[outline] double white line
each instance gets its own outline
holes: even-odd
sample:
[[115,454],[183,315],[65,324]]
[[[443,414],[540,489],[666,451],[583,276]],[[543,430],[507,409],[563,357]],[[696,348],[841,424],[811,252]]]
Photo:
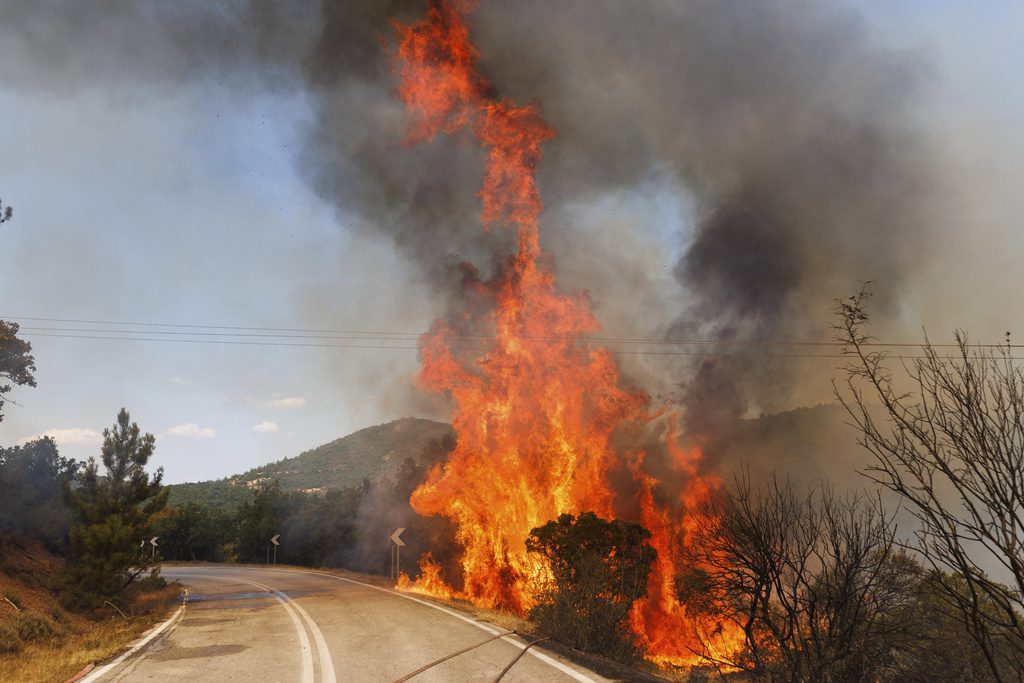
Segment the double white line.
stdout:
[[306,629],[312,636],[317,649],[319,664],[319,683],[337,683],[333,664],[328,647],[322,633],[310,615],[303,607],[283,593],[261,583],[246,579],[242,579],[247,583],[262,589],[277,599],[285,609],[292,620],[298,634],[302,653],[302,659],[300,679],[302,683],[315,683],[313,655]]

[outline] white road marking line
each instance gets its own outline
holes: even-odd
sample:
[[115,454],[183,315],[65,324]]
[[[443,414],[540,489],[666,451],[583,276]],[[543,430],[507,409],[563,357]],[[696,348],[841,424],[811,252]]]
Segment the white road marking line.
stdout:
[[336,677],[332,659],[327,645],[322,633],[306,610],[299,604],[297,600],[292,599],[291,603],[305,619],[311,630],[314,636],[319,654],[321,679],[321,683],[336,683]]
[[263,584],[253,581],[247,582],[263,588],[280,600],[285,601],[286,606],[294,608],[304,620],[315,640],[318,652],[320,667],[320,677],[321,683],[336,683],[336,677],[330,652],[322,633],[309,613],[295,600],[283,593]]
[[143,639],[116,659],[104,666],[94,670],[87,676],[80,680],[79,683],[92,683],[119,665],[130,656],[138,652],[162,632],[175,622],[175,620],[185,611],[185,605],[182,605],[173,615],[152,631]]
[[[370,588],[415,602],[440,611],[477,627],[493,635],[502,632],[469,617],[452,610],[411,596],[400,592],[328,573],[313,571],[282,569],[264,569],[264,571],[272,571],[311,574],[324,576]],[[564,673],[580,683],[598,683],[594,679],[531,647],[527,652],[541,661]],[[526,644],[511,636],[505,636],[499,639],[521,649],[526,649]]]
[[261,588],[277,599],[286,610],[299,636],[302,658],[300,679],[301,683],[314,683],[314,673],[311,646],[304,627],[299,615],[290,603],[290,598],[264,584],[242,579],[247,583]]

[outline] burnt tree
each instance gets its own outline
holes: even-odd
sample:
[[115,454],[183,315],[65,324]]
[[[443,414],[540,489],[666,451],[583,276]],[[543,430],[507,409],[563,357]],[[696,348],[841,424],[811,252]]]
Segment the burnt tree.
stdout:
[[878,499],[862,495],[839,496],[826,484],[804,494],[774,478],[766,488],[754,489],[745,474],[737,477],[732,488],[706,499],[693,514],[694,525],[676,590],[682,603],[694,614],[704,614],[733,623],[743,632],[744,646],[738,653],[716,652],[709,641],[698,654],[714,665],[746,671],[757,680],[786,681],[853,681],[881,679],[910,611],[910,587],[917,579],[917,572],[907,570],[908,558],[893,550],[894,525]]
[[907,378],[896,379],[886,365],[887,358],[866,330],[870,320],[865,306],[870,294],[866,286],[851,297],[836,301],[836,333],[850,359],[844,384],[835,389],[859,433],[859,441],[875,458],[865,474],[901,497],[904,506],[919,522],[912,546],[934,570],[943,604],[963,623],[983,653],[997,681],[1024,679],[1024,374],[1013,357],[1008,334],[1005,346],[993,348],[971,345],[965,332],[956,331],[954,352],[941,355],[926,337],[918,355],[900,360]]

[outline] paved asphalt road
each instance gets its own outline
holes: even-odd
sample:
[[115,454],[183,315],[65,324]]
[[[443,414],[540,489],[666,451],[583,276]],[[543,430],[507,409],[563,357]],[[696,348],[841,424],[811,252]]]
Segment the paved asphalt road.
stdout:
[[[502,631],[461,614],[388,590],[328,575],[301,571],[241,567],[207,566],[199,567],[164,567],[163,575],[188,587],[188,602],[176,621],[150,641],[142,650],[96,678],[102,681],[299,681],[303,683],[343,681],[395,681],[429,663],[487,639]],[[410,679],[416,683],[430,681],[492,681],[522,651],[521,638],[503,637],[452,658]],[[559,682],[608,680],[554,655],[533,647],[514,665],[501,681]]]

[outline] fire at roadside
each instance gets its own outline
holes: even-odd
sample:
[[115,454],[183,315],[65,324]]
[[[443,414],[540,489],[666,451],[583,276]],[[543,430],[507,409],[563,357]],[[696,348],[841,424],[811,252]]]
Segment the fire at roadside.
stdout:
[[[467,31],[472,2],[433,2],[423,22],[395,25],[400,44],[394,65],[400,78],[399,92],[410,114],[409,142],[426,142],[441,134],[472,136],[487,157],[481,193],[483,229],[515,231],[518,247],[489,281],[467,276],[467,308],[436,324],[421,345],[423,364],[418,380],[426,389],[451,395],[457,444],[443,467],[435,468],[412,496],[412,506],[421,515],[442,515],[452,520],[462,550],[460,587],[448,586],[432,558],[424,559],[420,578],[404,588],[446,597],[457,595],[482,606],[504,608],[523,615],[536,605],[538,589],[550,576],[550,566],[525,547],[531,531],[564,514],[592,512],[609,519],[631,510],[652,534],[651,545],[657,552],[646,595],[636,602],[628,622],[648,659],[679,666],[697,663],[702,647],[724,653],[737,649],[742,638],[733,625],[690,615],[674,595],[675,560],[687,543],[686,505],[715,486],[700,473],[700,450],[676,445],[677,435],[663,432],[676,472],[672,487],[682,495],[673,505],[659,502],[654,492],[660,482],[644,470],[645,451],[635,442],[659,416],[645,392],[625,384],[610,351],[585,342],[582,336],[600,329],[585,295],[559,292],[548,256],[540,247],[538,218],[543,206],[535,180],[544,142],[556,135],[542,119],[538,107],[495,99],[487,79],[477,70],[477,52]],[[460,339],[480,330],[493,335],[494,342],[480,354],[460,350]],[[627,500],[613,480],[632,477]]]
[[[448,518],[462,551],[454,568],[424,554],[418,578],[399,577],[398,588],[531,616],[564,641],[583,649],[627,656],[635,652],[661,667],[772,675],[785,671],[796,680],[859,680],[926,670],[935,654],[919,643],[936,644],[915,630],[921,618],[936,619],[934,586],[950,579],[945,573],[927,573],[915,558],[895,549],[895,521],[878,499],[841,498],[825,483],[805,495],[778,479],[764,491],[741,477],[728,489],[706,469],[700,443],[709,435],[681,433],[688,416],[672,405],[659,405],[621,375],[613,353],[585,338],[600,329],[586,294],[562,291],[556,284],[552,256],[541,248],[539,217],[543,207],[536,179],[545,143],[555,137],[536,104],[519,105],[501,97],[478,68],[479,53],[469,37],[472,0],[433,0],[421,22],[392,24],[399,40],[393,65],[409,118],[408,144],[436,144],[440,134],[477,143],[484,156],[480,219],[482,230],[513,232],[517,245],[485,279],[472,264],[464,264],[463,301],[421,339],[420,386],[451,398],[456,446],[413,492],[409,503],[418,515]],[[860,308],[851,319],[848,304],[838,308],[858,325],[869,319]],[[985,669],[974,651],[968,677]],[[889,637],[895,626],[907,640]]]
[[[292,559],[311,566],[335,563],[378,572],[380,540],[407,524],[418,569],[397,578],[397,588],[529,618],[570,646],[725,680],[1018,680],[1024,673],[1023,376],[1013,365],[1016,344],[979,348],[958,337],[952,361],[927,344],[909,362],[935,393],[905,406],[866,329],[868,290],[836,301],[841,341],[823,341],[825,308],[853,280],[877,280],[883,326],[901,316],[901,286],[928,266],[936,215],[950,213],[933,196],[939,174],[928,138],[914,117],[914,65],[886,49],[878,50],[849,10],[777,0],[759,4],[588,1],[373,0],[309,3],[306,9],[246,2],[126,5],[119,16],[85,11],[43,37],[38,4],[16,2],[1,31],[12,58],[0,70],[26,88],[66,88],[72,63],[92,79],[186,84],[199,72],[216,75],[219,91],[251,76],[301,95],[312,116],[299,162],[303,182],[366,233],[382,234],[433,290],[439,316],[420,341],[419,392],[388,401],[389,415],[419,411],[450,421],[455,436],[393,472],[394,479],[333,490],[318,469],[313,481],[285,490],[267,476],[234,515],[197,506],[159,513],[167,551],[196,559],[251,561],[287,537]],[[925,530],[910,551],[897,539],[894,512],[878,496],[845,496],[825,484],[794,486],[785,470],[805,475],[812,458],[771,450],[765,439],[748,438],[750,453],[729,451],[729,431],[745,417],[777,421],[785,432],[788,418],[781,410],[837,398],[876,459],[873,484],[905,503]],[[687,230],[669,238],[645,206],[639,215],[643,230],[602,216],[610,196],[670,195]],[[794,358],[844,358],[836,394]],[[895,426],[893,436],[879,432],[856,379],[872,383]],[[0,531],[52,520],[19,513],[28,504],[0,499]],[[23,476],[21,463],[46,443],[0,456],[0,484]],[[821,480],[855,470],[821,437]],[[972,517],[944,508],[931,482],[946,475]],[[38,76],[19,67],[40,45],[50,58]],[[728,470],[749,457],[772,462],[756,475]],[[331,309],[314,294],[300,308],[318,320]],[[822,348],[830,352],[734,352],[727,349]],[[702,350],[628,352],[624,343]],[[208,526],[197,558],[185,532]],[[989,556],[980,561],[962,546],[981,545]]]

